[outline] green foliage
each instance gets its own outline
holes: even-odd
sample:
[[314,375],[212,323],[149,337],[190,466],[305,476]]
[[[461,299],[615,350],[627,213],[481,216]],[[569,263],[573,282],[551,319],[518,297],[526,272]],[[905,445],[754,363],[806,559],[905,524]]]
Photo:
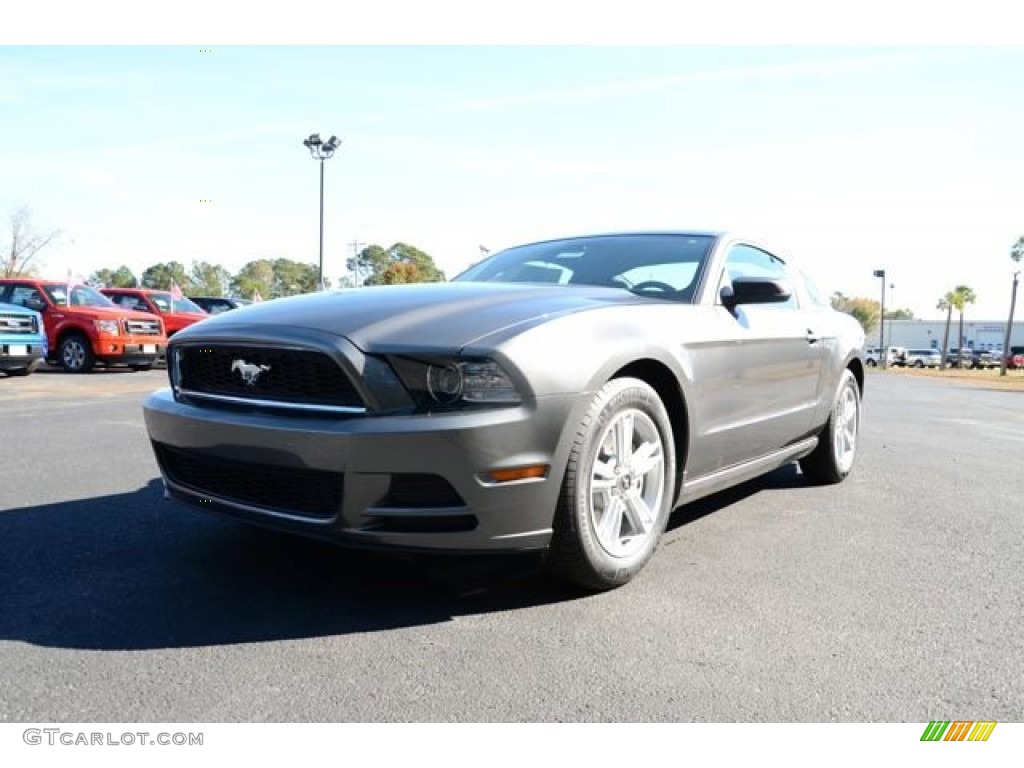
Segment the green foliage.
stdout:
[[861,297],[848,297],[840,292],[835,292],[830,299],[833,309],[852,315],[860,323],[866,335],[870,334],[878,325],[881,313],[881,307],[879,302],[875,300]]
[[231,276],[227,269],[220,265],[216,265],[203,261],[193,261],[191,272],[191,285],[187,293],[196,296],[223,296],[231,281]]
[[191,280],[187,272],[185,265],[177,261],[171,261],[164,263],[158,263],[147,268],[142,275],[142,287],[163,290],[170,290],[172,282],[176,283],[183,291],[191,291]]
[[431,282],[441,282],[445,280],[445,275],[436,265],[431,256],[409,244],[399,242],[386,249],[378,245],[371,245],[363,249],[357,257],[348,260],[348,269],[356,274],[356,284],[371,285],[386,285]]
[[914,320],[914,313],[908,308],[900,308],[885,312],[885,319],[894,320]]
[[88,283],[94,286],[112,288],[137,288],[139,284],[137,279],[129,267],[123,265],[114,270],[107,268],[103,268],[96,271],[88,278]]
[[[262,259],[249,262],[231,279],[231,288],[238,295],[245,298],[252,298],[257,291],[262,299],[266,299],[315,292],[317,288],[318,267],[313,264],[299,263],[286,258]],[[325,278],[325,287],[330,284]]]
[[1010,254],[1011,259],[1017,264],[1019,265],[1024,258],[1024,235],[1021,235],[1011,249]]

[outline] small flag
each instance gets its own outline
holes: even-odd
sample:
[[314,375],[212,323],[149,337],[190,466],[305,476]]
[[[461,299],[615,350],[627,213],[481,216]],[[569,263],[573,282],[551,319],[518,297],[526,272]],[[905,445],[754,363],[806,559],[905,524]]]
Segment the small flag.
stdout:
[[183,293],[180,287],[172,279],[170,290],[170,294],[173,300],[177,301],[183,299]]

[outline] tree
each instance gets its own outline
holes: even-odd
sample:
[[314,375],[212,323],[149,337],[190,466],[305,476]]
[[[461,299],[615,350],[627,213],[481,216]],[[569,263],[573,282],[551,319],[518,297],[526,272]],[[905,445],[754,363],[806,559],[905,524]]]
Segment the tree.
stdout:
[[436,265],[431,256],[409,244],[399,242],[386,249],[378,245],[371,245],[363,249],[356,258],[347,260],[348,270],[355,273],[357,284],[372,285],[386,285],[445,281],[445,275]]
[[852,315],[861,325],[866,335],[870,335],[873,330],[877,327],[881,316],[881,304],[876,300],[860,297],[849,298],[840,292],[835,292],[830,299],[833,309]]
[[914,320],[914,313],[908,308],[901,308],[885,312],[885,319],[894,320]]
[[963,334],[963,320],[965,305],[976,302],[976,295],[970,287],[965,285],[959,285],[943,296],[938,303],[937,308],[947,310],[947,316],[946,329],[943,346],[943,362],[946,356],[951,315],[954,308],[959,312],[959,333],[957,346],[958,352],[957,366],[962,368],[963,362],[964,343]]
[[[232,290],[241,297],[250,298],[257,292],[265,299],[315,292],[317,288],[318,265],[301,263],[285,258],[262,259],[249,262],[237,273],[231,281]],[[325,287],[329,287],[329,281],[325,280]]]
[[142,275],[142,287],[163,290],[170,290],[172,282],[184,291],[191,290],[191,281],[184,265],[176,260],[164,263],[158,263],[147,268]]
[[944,336],[941,355],[941,366],[945,368],[948,349],[948,341],[952,312],[956,298],[953,292],[949,291],[937,303],[936,308],[947,313]]
[[185,293],[198,296],[223,296],[231,281],[231,275],[223,266],[203,261],[193,261],[191,271],[191,285]]
[[[1011,340],[1019,277],[1019,270],[1014,272],[1011,293],[1009,316],[1003,342],[1003,349],[1000,362],[1000,375],[1005,377],[1007,368],[1007,360],[1011,353]],[[1010,251],[1010,259],[1018,266],[1024,258],[1024,236],[1020,236]]]
[[34,229],[31,223],[31,212],[26,206],[13,211],[10,216],[10,244],[1,257],[2,277],[14,277],[31,274],[33,270],[32,263],[39,253],[60,235],[59,229],[41,232]]
[[87,282],[94,287],[102,288],[106,287],[127,288],[133,288],[138,287],[138,280],[128,266],[123,265],[115,270],[104,268],[97,270],[88,278]]

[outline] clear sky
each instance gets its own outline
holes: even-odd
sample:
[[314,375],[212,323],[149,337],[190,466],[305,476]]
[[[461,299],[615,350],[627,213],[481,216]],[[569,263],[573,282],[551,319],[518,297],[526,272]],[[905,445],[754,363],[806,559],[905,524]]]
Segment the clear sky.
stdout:
[[727,228],[745,231],[798,261],[827,291],[878,297],[880,285],[872,270],[887,268],[895,304],[934,319],[936,299],[960,282],[974,287],[979,299],[968,318],[999,320],[1008,313],[1012,244],[1024,229],[1024,47],[962,47],[432,46],[241,47],[203,43],[179,47],[0,47],[0,229],[6,231],[8,211],[27,204],[38,227],[57,227],[66,234],[41,258],[42,273],[58,277],[126,264],[138,272],[155,261],[207,259],[235,270],[251,259],[280,256],[316,263],[318,256],[318,168],[300,142],[313,131],[344,142],[326,168],[325,275],[338,279],[352,241],[385,246],[402,240],[427,251],[451,277],[479,257],[480,244],[492,250],[542,237],[630,229]]

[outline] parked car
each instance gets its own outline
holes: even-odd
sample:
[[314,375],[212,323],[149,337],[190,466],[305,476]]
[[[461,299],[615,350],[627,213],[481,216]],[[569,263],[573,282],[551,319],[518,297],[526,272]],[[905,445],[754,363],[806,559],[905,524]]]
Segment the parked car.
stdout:
[[851,316],[834,311],[781,257],[745,239],[723,234],[685,232],[600,235],[534,243],[494,254],[448,283],[373,287],[284,298],[210,319],[177,333],[168,346],[169,388],[151,394],[144,406],[146,424],[169,496],[240,520],[359,546],[458,551],[544,550],[551,571],[592,589],[612,588],[628,581],[649,561],[673,508],[797,460],[811,483],[840,483],[854,468],[864,383],[863,330]]
[[1008,369],[1016,369],[1024,367],[1024,346],[1017,346],[1015,345],[1010,347],[1009,351],[1006,354],[1006,364]]
[[0,301],[25,307],[41,313],[48,343],[48,361],[58,363],[68,372],[88,372],[98,363],[105,365],[126,365],[136,370],[149,370],[166,345],[166,336],[160,319],[144,313],[123,310],[90,286],[27,278],[0,279]]
[[209,314],[214,315],[227,311],[251,304],[251,300],[227,297],[189,297],[193,302]]
[[975,369],[987,369],[999,367],[999,358],[996,353],[986,350],[978,350],[976,349],[972,351],[971,362],[971,367]]
[[942,356],[938,349],[923,349],[908,349],[905,360],[903,364],[908,367],[922,368],[929,367],[940,368],[942,363]]
[[[906,365],[907,351],[906,347],[895,346],[889,346],[887,356],[887,366],[892,367]],[[870,367],[875,367],[880,364],[881,356],[879,348],[873,347],[867,347],[864,352],[864,357],[866,364]]]
[[34,372],[47,354],[48,346],[41,316],[38,312],[19,306],[4,303],[0,303],[0,370],[12,376],[27,376]]
[[168,339],[180,330],[209,317],[208,313],[187,298],[174,298],[169,291],[165,291],[137,288],[103,288],[100,292],[122,308],[158,315],[162,319]]
[[964,348],[962,358],[959,348],[952,348],[947,351],[946,358],[946,367],[958,367],[969,368],[973,366],[973,357],[972,350]]

